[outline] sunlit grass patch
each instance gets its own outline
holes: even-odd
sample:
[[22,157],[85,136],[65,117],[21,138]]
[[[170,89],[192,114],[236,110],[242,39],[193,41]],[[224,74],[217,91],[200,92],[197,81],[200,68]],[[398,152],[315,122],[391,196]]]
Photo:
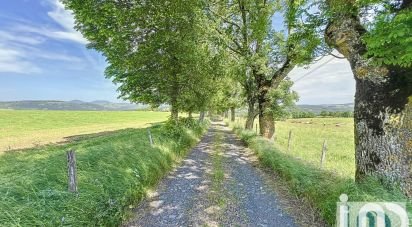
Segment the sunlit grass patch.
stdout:
[[146,127],[150,124],[160,122],[167,120],[169,114],[165,112],[133,111],[51,111],[29,110],[0,110],[0,152],[10,150],[28,148],[51,143],[66,142],[71,140],[73,136],[112,131],[129,128],[139,128]]
[[[276,121],[276,128],[275,139],[274,143],[278,151],[303,160],[314,165],[320,165],[320,160],[322,152],[322,146],[325,139],[327,142],[326,162],[324,168],[344,177],[348,177],[354,179],[355,171],[354,125],[352,118],[307,118],[305,119],[289,119],[285,121]],[[236,121],[231,127],[244,127],[244,121]],[[290,131],[292,131],[291,144],[290,150],[288,154],[288,140]],[[253,135],[255,130],[248,132]]]

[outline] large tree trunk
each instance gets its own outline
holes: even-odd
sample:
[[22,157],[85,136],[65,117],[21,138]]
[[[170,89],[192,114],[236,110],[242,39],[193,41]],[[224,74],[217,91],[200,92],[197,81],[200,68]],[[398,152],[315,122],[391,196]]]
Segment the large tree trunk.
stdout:
[[271,87],[271,80],[267,80],[265,75],[263,74],[259,74],[258,71],[260,71],[255,69],[254,71],[253,69],[254,77],[256,78],[256,82],[258,87],[258,103],[259,121],[260,135],[261,135],[266,138],[272,138],[273,135],[275,130],[275,124],[273,114],[269,111],[270,109],[270,98],[268,97],[268,93]]
[[235,120],[235,108],[233,107],[230,108],[231,112],[231,121],[234,122]]
[[411,70],[402,69],[384,66],[380,67],[371,64],[370,60],[365,58],[366,48],[361,39],[362,34],[366,32],[357,17],[349,14],[342,14],[330,22],[326,30],[326,38],[328,43],[334,47],[347,58],[350,63],[356,82],[355,107],[355,135],[356,157],[356,180],[359,181],[368,176],[377,177],[384,182],[398,185],[408,197],[412,197],[412,125],[412,76]]
[[268,111],[270,103],[269,104],[270,100],[268,100],[267,96],[267,92],[262,92],[259,96],[258,103],[259,101],[259,121],[260,135],[261,135],[266,138],[270,138],[274,135],[275,129],[275,121],[273,115],[273,114]]

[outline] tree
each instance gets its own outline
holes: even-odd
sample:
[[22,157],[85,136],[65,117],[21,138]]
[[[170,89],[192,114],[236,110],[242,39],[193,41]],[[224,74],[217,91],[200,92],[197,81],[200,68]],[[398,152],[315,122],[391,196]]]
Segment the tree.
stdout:
[[[360,181],[366,177],[371,176],[377,177],[383,181],[398,185],[408,196],[412,198],[412,167],[411,160],[412,148],[411,144],[412,138],[412,71],[410,67],[410,34],[403,33],[410,30],[411,6],[411,1],[372,1],[336,0],[328,0],[325,5],[318,7],[324,11],[322,20],[327,22],[325,29],[325,37],[328,44],[339,51],[350,63],[356,82],[355,107],[354,115],[355,123],[356,169],[356,180]],[[375,10],[373,15],[365,15],[369,17],[376,16],[374,20],[364,23],[365,17],[363,13],[375,6],[384,9],[380,11]],[[394,36],[404,37],[408,39],[398,39]],[[399,46],[402,50],[397,51]]]
[[288,32],[287,36],[283,35],[283,32],[275,32],[271,27],[271,22],[273,14],[281,11],[281,1],[269,0],[241,0],[237,1],[221,0],[214,0],[209,9],[212,16],[220,20],[221,25],[218,29],[223,38],[227,46],[239,60],[244,67],[244,71],[239,77],[239,81],[242,85],[244,89],[248,106],[248,117],[246,123],[246,128],[253,128],[253,121],[258,114],[259,116],[260,132],[263,136],[270,138],[274,132],[274,116],[270,113],[271,103],[269,91],[278,87],[287,74],[294,66],[311,60],[313,56],[311,49],[315,48],[319,42],[313,30],[296,22],[298,13],[296,6],[302,3],[291,1],[286,4],[288,7],[282,11],[285,15]]
[[293,82],[288,78],[287,78],[281,82],[278,88],[270,90],[268,96],[269,96],[271,101],[270,100],[271,106],[270,104],[269,114],[272,114],[274,119],[277,120],[281,120],[287,118],[289,114],[288,110],[294,107],[295,106],[295,102],[298,101],[299,97],[297,93],[297,92],[291,90],[292,85],[293,87]]
[[203,80],[208,80],[209,70],[205,69],[210,58],[210,49],[205,38],[207,21],[202,10],[203,6],[201,1],[178,0],[174,1],[164,0],[151,0],[143,2],[137,1],[123,1],[109,0],[105,1],[91,0],[63,0],[67,7],[75,12],[76,28],[91,42],[89,46],[103,53],[109,64],[106,70],[106,76],[119,85],[120,97],[135,102],[147,103],[156,106],[166,103],[171,105],[172,119],[177,120],[179,111],[196,109],[200,108],[192,98],[189,103],[187,98],[192,96],[196,89],[197,95],[192,97],[210,97],[199,93],[209,90],[199,86],[208,84]]

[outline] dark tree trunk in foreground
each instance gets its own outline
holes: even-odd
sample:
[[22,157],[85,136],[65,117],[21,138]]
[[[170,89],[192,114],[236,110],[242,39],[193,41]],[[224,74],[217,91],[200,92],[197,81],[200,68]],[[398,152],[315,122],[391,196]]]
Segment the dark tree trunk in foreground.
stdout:
[[233,107],[230,108],[231,112],[231,121],[234,122],[235,120],[235,108]]
[[355,107],[355,134],[356,156],[356,180],[360,181],[367,176],[374,176],[387,183],[398,185],[408,197],[412,197],[412,179],[411,175],[412,169],[412,99],[412,70],[389,67],[385,66],[379,67],[373,65],[364,56],[367,47],[361,42],[361,36],[365,31],[358,18],[347,13],[343,13],[330,22],[326,31],[327,42],[334,47],[347,58],[350,63],[356,82]]
[[205,117],[205,112],[203,111],[200,112],[199,121],[202,122],[203,122]]

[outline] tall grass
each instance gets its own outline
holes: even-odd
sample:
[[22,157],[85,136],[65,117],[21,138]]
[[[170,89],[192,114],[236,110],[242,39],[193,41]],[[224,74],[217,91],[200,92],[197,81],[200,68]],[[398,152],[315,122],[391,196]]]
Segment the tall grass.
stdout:
[[[308,200],[312,206],[318,210],[321,215],[330,225],[334,225],[336,220],[336,202],[338,202],[340,194],[347,194],[349,197],[349,201],[387,201],[408,202],[408,214],[412,219],[412,207],[410,201],[396,188],[390,188],[382,186],[379,181],[372,179],[367,179],[361,183],[356,183],[352,177],[338,174],[332,171],[318,168],[319,166],[300,158],[296,158],[294,155],[288,154],[282,151],[270,141],[256,135],[255,132],[244,130],[240,127],[234,126],[234,130],[239,137],[256,153],[260,161],[264,166],[280,175],[287,182],[293,193]],[[333,166],[334,161],[329,159]]]
[[[182,120],[180,125],[168,123],[151,127],[151,131],[155,141],[155,146],[150,146],[146,129],[126,129],[102,136],[86,139],[60,146],[49,146],[23,151],[13,151],[0,156],[0,226],[57,226],[61,225],[82,226],[117,226],[127,217],[129,212],[145,195],[147,189],[154,186],[172,167],[178,160],[182,158],[197,141],[205,130],[206,125],[201,125],[192,120]],[[65,151],[69,149],[76,149],[77,160],[79,192],[77,196],[67,192],[67,172]]]

